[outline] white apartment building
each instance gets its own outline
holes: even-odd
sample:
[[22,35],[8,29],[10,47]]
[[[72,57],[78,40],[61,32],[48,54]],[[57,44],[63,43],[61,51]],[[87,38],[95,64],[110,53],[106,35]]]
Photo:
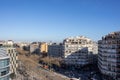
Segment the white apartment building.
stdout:
[[14,41],[10,40],[7,41],[6,40],[3,46],[13,46],[14,45]]
[[38,42],[33,42],[35,43],[30,44],[30,53],[40,53],[39,44]]
[[10,80],[10,73],[11,75],[10,68],[10,59],[5,50],[1,48],[0,49],[0,80]]
[[2,47],[1,45],[1,49],[5,51],[6,54],[7,52],[7,56],[8,55],[10,59],[10,65],[11,63],[10,68],[11,73],[13,73],[17,74],[16,70],[18,66],[17,62],[18,60],[17,51],[16,53],[16,48],[14,46],[14,42],[11,40],[7,40],[9,41],[5,41],[3,45]]
[[27,51],[28,50],[29,50],[30,43],[25,42],[24,42],[17,43],[17,46],[19,46],[21,50],[24,50],[25,47]]
[[10,40],[6,41],[2,40],[0,42],[0,46],[6,46],[10,47],[14,45],[14,41]]
[[53,57],[57,57],[55,58],[60,57],[62,58],[63,56],[63,44],[60,44],[55,43],[48,45],[48,56]]
[[8,47],[5,49],[10,58],[10,62],[11,66],[10,67],[11,73],[13,73],[17,74],[17,70],[16,70],[18,66],[18,61],[17,63],[18,59],[18,56],[15,48],[13,47]]
[[101,72],[104,76],[106,79],[107,77],[105,76],[110,76],[107,78],[110,78],[110,79],[107,80],[112,80],[111,78],[112,78],[115,80],[120,80],[120,32],[113,32],[109,34],[103,37],[102,36],[102,40],[99,40],[98,43],[98,66]]
[[65,64],[70,65],[80,66],[84,66],[84,65],[93,63],[95,60],[95,56],[93,55],[97,54],[97,43],[88,38],[84,36],[78,36],[74,37],[67,38],[63,41],[64,49],[64,58]]

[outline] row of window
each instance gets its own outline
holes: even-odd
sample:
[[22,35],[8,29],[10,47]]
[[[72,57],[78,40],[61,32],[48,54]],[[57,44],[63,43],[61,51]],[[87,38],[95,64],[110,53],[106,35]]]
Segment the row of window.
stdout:
[[0,68],[2,68],[9,65],[9,59],[2,59],[4,60],[0,60]]
[[10,71],[9,67],[1,69],[0,70],[0,76],[3,76],[9,73],[9,69]]
[[8,53],[13,53],[17,51],[14,49],[10,49],[9,48]]
[[0,80],[9,80],[10,77],[9,76],[5,76],[7,77],[0,78]]

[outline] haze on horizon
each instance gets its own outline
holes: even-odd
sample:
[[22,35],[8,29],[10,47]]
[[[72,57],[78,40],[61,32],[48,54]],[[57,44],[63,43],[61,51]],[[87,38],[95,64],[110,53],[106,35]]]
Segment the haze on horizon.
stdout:
[[0,39],[2,40],[6,40],[25,41],[61,41],[66,38],[72,36],[80,36],[82,35],[92,39],[96,41],[100,39],[101,39],[101,37],[111,32],[118,31],[120,30],[120,0],[0,0]]

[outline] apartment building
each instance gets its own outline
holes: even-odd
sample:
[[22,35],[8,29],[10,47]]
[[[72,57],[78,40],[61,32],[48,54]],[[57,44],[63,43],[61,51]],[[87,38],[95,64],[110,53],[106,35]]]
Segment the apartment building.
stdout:
[[10,58],[10,62],[11,66],[10,64],[10,69],[11,73],[13,73],[17,74],[17,71],[16,70],[18,66],[17,62],[18,60],[17,51],[16,53],[16,48],[14,46],[14,41],[10,40],[6,41],[5,41],[3,45],[2,47],[1,45],[2,49],[6,52],[4,53],[8,53],[7,54]]
[[94,55],[98,54],[97,53],[97,43],[88,38],[84,36],[78,36],[74,37],[71,37],[67,38],[63,41],[64,49],[64,58],[65,64],[70,65],[79,66],[83,66],[89,64],[90,64],[96,61],[96,59]]
[[18,61],[17,63],[18,59],[18,56],[16,50],[16,48],[12,47],[8,47],[5,49],[10,58],[10,65],[11,63],[10,69],[11,73],[13,73],[17,74],[17,70],[16,70],[18,66]]
[[2,40],[0,40],[0,46],[6,46],[10,47],[14,45],[14,41],[10,40],[6,41]]
[[6,40],[3,46],[7,46],[10,47],[14,45],[14,41],[10,40],[7,41]]
[[30,53],[36,53],[36,54],[40,53],[39,44],[38,42],[32,42],[34,43],[30,44]]
[[7,51],[1,48],[0,49],[0,80],[10,80],[10,73],[11,75],[10,68],[10,59],[6,52]]
[[45,42],[41,42],[40,45],[40,53],[47,53],[48,51],[48,44]]
[[99,40],[98,43],[98,66],[101,72],[104,76],[103,77],[108,79],[106,80],[112,80],[113,77],[113,80],[120,80],[120,32],[111,32],[113,33],[109,33],[109,34],[104,36],[103,38],[102,36],[102,40]]
[[2,46],[6,43],[5,42],[4,40],[0,40],[0,46]]
[[48,54],[47,55],[48,51],[48,44],[46,42],[42,42],[39,44],[40,54],[41,55],[44,57],[46,57]]
[[48,45],[48,56],[53,57],[57,57],[55,58],[59,57],[62,58],[63,56],[63,44],[62,43],[58,44],[57,43],[53,43],[53,44]]
[[29,51],[30,47],[30,43],[25,42],[21,42],[16,44],[21,50],[25,50]]

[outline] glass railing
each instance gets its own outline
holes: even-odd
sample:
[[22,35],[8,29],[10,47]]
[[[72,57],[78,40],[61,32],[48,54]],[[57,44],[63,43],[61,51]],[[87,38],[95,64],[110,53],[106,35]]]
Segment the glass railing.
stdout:
[[10,68],[8,67],[6,68],[0,69],[0,74],[1,72],[0,77],[6,76],[5,75],[9,74]]
[[0,48],[15,48],[15,46],[0,46]]
[[9,59],[3,59],[5,60],[0,60],[0,68],[2,68],[8,66],[9,66]]

